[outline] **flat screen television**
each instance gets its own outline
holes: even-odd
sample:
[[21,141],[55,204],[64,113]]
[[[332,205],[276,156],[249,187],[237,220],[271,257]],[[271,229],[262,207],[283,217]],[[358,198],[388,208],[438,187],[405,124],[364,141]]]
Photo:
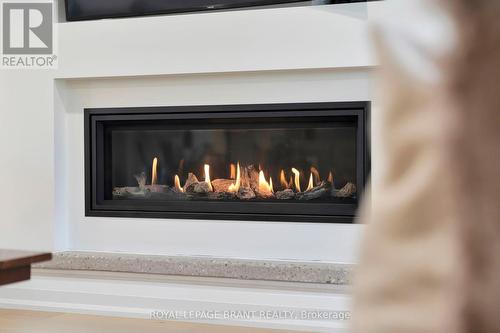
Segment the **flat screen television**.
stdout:
[[[305,2],[300,0],[65,0],[66,14],[67,21],[92,20],[110,18],[138,16],[177,13],[234,8],[256,6],[261,6],[299,2]],[[311,3],[344,3],[365,1],[367,0],[323,0],[319,1],[305,1]]]

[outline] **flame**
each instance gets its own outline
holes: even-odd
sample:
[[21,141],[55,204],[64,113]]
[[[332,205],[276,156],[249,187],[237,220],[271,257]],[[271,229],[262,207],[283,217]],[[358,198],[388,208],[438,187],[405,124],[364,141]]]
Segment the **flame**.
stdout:
[[270,196],[273,192],[272,185],[272,179],[270,179],[270,183],[267,182],[264,175],[264,171],[263,173],[262,169],[259,173],[259,185],[258,183],[259,189],[259,193],[266,196]]
[[307,191],[311,190],[314,186],[313,179],[313,173],[311,173],[310,176],[307,189],[305,190]]
[[321,181],[320,174],[319,176],[319,171],[313,166],[311,166],[310,170],[314,178],[314,185],[318,185]]
[[152,178],[151,183],[152,185],[156,185],[157,183],[157,168],[158,160],[156,156],[153,160],[152,167]]
[[[235,184],[231,184],[228,189],[229,192],[238,192],[239,189],[241,184],[241,178],[240,165],[238,161],[236,171],[236,180]],[[231,166],[234,166],[234,164],[231,164]]]
[[205,182],[208,184],[210,192],[211,191],[213,191],[213,189],[210,178],[209,169],[210,171],[210,166],[207,164],[205,164],[204,167],[205,178]]
[[[294,167],[291,167],[291,174],[287,174],[285,170],[281,168],[279,175],[279,182],[278,189],[293,189],[297,192],[302,192],[301,187],[300,171]],[[239,191],[242,186],[242,177],[245,182],[245,166],[243,169],[244,175],[241,174],[242,170],[239,161],[236,163],[229,163],[229,169],[230,177],[233,181],[225,191],[235,193]],[[271,196],[274,192],[274,187],[272,177],[267,180],[265,176],[264,171],[259,163],[258,189],[259,193],[264,196]],[[310,166],[310,176],[308,177],[307,186],[305,191],[309,191],[322,182],[318,169],[314,166]],[[152,164],[152,168],[151,185],[158,185],[158,157],[154,157]],[[204,164],[204,180],[208,185],[209,191],[214,191],[210,176],[210,164]],[[181,185],[179,173],[174,176],[174,189],[180,192],[185,192],[185,190]],[[329,171],[327,180],[330,184],[334,185],[334,175],[333,171]],[[179,168],[183,168],[184,161],[180,160]],[[289,180],[287,182],[287,176],[289,176]]]
[[295,177],[294,179],[295,187],[297,191],[297,192],[301,192],[300,185],[300,173],[296,168],[292,168],[292,172],[293,172]]
[[333,184],[334,180],[332,172],[330,170],[327,181],[332,184]]
[[230,179],[235,179],[236,177],[236,167],[234,163],[231,163],[230,166]]
[[288,189],[290,187],[288,181],[287,183],[286,178],[284,170],[282,169],[280,173],[280,184],[284,189]]
[[175,189],[181,192],[184,192],[184,190],[181,186],[180,184],[180,180],[178,175],[175,175],[174,180]]

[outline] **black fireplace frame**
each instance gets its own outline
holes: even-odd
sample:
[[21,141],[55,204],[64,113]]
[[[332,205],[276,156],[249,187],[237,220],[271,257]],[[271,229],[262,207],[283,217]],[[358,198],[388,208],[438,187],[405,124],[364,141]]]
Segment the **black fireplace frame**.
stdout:
[[[357,204],[318,203],[308,206],[308,210],[314,212],[305,214],[299,213],[299,207],[308,203],[240,202],[196,202],[197,212],[193,211],[193,201],[173,202],[145,206],[143,201],[128,200],[125,207],[123,201],[104,200],[104,152],[103,125],[106,121],[123,120],[180,119],[211,119],[253,117],[303,117],[324,116],[355,117],[357,125],[356,142],[356,159],[357,167],[356,184],[361,185],[358,194],[358,202],[366,185],[371,166],[369,143],[369,134],[370,102],[363,101],[359,102],[337,102],[315,103],[222,105],[198,106],[138,107],[116,108],[90,108],[84,110],[85,172],[85,216],[195,219],[304,222],[338,223],[354,223]],[[264,213],[255,213],[255,209],[266,212]]]

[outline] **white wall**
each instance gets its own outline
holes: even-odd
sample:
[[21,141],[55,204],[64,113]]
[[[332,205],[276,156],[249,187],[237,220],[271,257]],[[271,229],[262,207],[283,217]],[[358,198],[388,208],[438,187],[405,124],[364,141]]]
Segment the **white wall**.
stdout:
[[52,87],[45,72],[34,73],[27,71],[17,72],[0,70],[0,248],[51,249],[54,238],[54,162],[53,135],[54,131],[52,106],[53,102]]
[[369,41],[368,20],[379,14],[381,5],[377,3],[356,3],[340,5],[316,6],[222,12],[212,12],[178,15],[64,23],[59,24],[59,71],[55,74],[60,78],[72,78],[172,74],[305,69],[359,67],[375,66]]
[[262,258],[298,258],[311,260],[354,261],[361,226],[251,222],[106,219],[83,217],[82,107],[208,104],[353,100],[366,100],[371,98],[370,68],[375,64],[369,43],[368,22],[380,9],[381,3],[372,3],[180,15],[58,24],[59,40],[59,69],[54,71],[0,71],[0,106],[1,164],[0,218],[1,224],[0,247],[43,249],[76,249],[166,253],[171,254],[202,254]]

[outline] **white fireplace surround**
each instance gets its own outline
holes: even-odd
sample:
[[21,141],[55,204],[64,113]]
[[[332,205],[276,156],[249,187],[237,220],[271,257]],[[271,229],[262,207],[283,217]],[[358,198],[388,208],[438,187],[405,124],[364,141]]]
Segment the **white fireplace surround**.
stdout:
[[[373,100],[372,71],[376,65],[369,41],[369,21],[380,14],[383,2],[349,4],[231,11],[67,23],[57,23],[59,68],[55,70],[7,70],[0,73],[0,144],[3,184],[0,193],[2,229],[9,231],[0,235],[0,246],[6,248],[118,252],[173,255],[188,255],[262,259],[355,263],[362,230],[361,225],[239,221],[211,221],[84,217],[83,107],[107,107],[351,101]],[[372,173],[377,175],[377,111],[372,107]]]
[[57,81],[56,94],[61,100],[61,108],[56,108],[56,115],[66,125],[55,130],[64,140],[60,151],[56,149],[56,162],[62,162],[61,168],[65,177],[55,177],[56,188],[61,194],[61,200],[56,202],[56,211],[63,216],[61,225],[67,228],[67,248],[88,251],[121,251],[139,253],[182,255],[201,255],[259,259],[287,259],[353,262],[360,225],[305,223],[174,220],[157,219],[84,217],[84,206],[83,111],[84,107],[217,104],[242,103],[272,103],[301,101],[354,100],[369,100],[367,74],[357,69],[341,70],[299,70],[289,71],[213,74],[197,74],[135,78],[91,79]]
[[68,23],[57,24],[59,69],[52,71],[2,71],[2,109],[13,111],[1,113],[0,131],[3,156],[2,170],[13,177],[5,177],[1,199],[4,204],[0,217],[6,225],[9,237],[0,236],[3,247],[61,250],[105,251],[180,255],[203,255],[260,259],[287,259],[354,262],[361,229],[359,225],[256,222],[95,218],[85,217],[83,207],[83,107],[183,105],[300,102],[372,100],[371,69],[375,64],[369,41],[368,22],[380,9],[379,2],[352,4],[204,13]]

